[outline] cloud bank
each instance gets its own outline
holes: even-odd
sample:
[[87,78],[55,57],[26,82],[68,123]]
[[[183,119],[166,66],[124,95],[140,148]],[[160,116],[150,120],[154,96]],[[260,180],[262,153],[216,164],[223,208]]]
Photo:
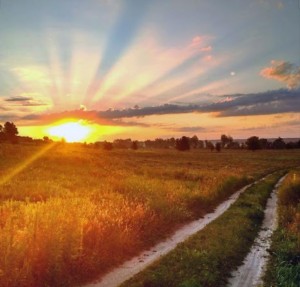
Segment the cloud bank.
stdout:
[[[23,120],[48,123],[62,119],[73,118],[84,119],[104,125],[120,125],[124,126],[129,125],[140,125],[134,121],[127,123],[121,120],[130,118],[151,116],[156,115],[185,114],[190,113],[214,113],[214,116],[223,117],[276,114],[285,113],[300,113],[300,89],[296,90],[280,89],[281,90],[269,91],[253,94],[237,94],[220,96],[213,102],[205,104],[190,103],[186,104],[167,104],[155,106],[141,107],[136,106],[128,109],[111,109],[104,111],[88,111],[83,109],[43,115],[33,114],[20,118]],[[217,97],[212,96],[213,100]]]

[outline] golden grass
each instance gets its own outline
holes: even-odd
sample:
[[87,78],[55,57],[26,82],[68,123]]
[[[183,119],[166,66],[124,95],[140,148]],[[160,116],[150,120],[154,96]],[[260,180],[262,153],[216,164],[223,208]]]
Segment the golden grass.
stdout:
[[166,236],[179,225],[205,213],[245,183],[247,178],[256,178],[273,170],[296,165],[300,157],[300,152],[294,151],[278,152],[274,151],[262,152],[237,151],[231,152],[213,153],[205,151],[195,151],[184,153],[166,150],[156,151],[116,151],[108,152],[74,144],[63,144],[52,147],[46,146],[6,145],[2,143],[0,150],[0,285],[5,287],[24,286],[70,286],[92,279]]

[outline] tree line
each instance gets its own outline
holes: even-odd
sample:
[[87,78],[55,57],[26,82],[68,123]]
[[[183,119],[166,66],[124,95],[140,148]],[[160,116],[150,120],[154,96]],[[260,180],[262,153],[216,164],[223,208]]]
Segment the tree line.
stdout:
[[[248,149],[253,151],[263,149],[293,149],[300,148],[300,140],[293,142],[286,142],[280,137],[272,141],[264,138],[260,138],[256,136],[249,137],[246,141],[242,142],[235,141],[230,135],[222,134],[219,141],[214,143],[208,140],[201,140],[195,135],[191,137],[183,136],[180,138],[174,138],[174,137],[167,139],[158,138],[154,140],[138,141],[127,139],[117,139],[112,142],[96,142],[90,145],[96,147],[101,147],[106,150],[111,150],[115,148],[120,149],[131,149],[136,150],[140,148],[161,149],[176,149],[180,151],[187,151],[191,149],[207,149],[219,152],[223,149]],[[18,136],[19,132],[16,126],[13,122],[7,122],[3,125],[0,124],[0,142],[9,142],[15,144],[20,142],[24,142],[47,143],[53,141],[46,136],[41,139],[34,139],[30,137],[26,137]]]

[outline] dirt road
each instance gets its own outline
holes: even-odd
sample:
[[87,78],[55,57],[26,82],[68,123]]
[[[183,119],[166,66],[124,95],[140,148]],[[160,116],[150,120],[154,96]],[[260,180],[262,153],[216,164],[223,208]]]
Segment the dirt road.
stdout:
[[162,256],[166,254],[176,247],[180,243],[184,241],[189,237],[202,229],[208,224],[224,213],[237,199],[241,193],[245,191],[250,185],[248,185],[234,193],[230,198],[219,205],[214,212],[208,214],[202,218],[194,221],[184,226],[178,230],[168,239],[158,244],[149,250],[143,252],[138,256],[126,262],[119,267],[113,270],[102,278],[101,281],[89,284],[83,287],[113,287],[118,286],[122,283],[138,273],[157,260]]
[[264,273],[268,259],[268,250],[271,244],[271,236],[273,232],[277,226],[277,192],[278,188],[286,176],[284,176],[279,180],[274,189],[272,193],[271,197],[268,201],[265,211],[265,216],[263,221],[261,230],[258,236],[255,241],[253,246],[245,259],[243,264],[237,270],[232,273],[232,277],[229,282],[228,286],[233,287],[246,287],[261,286],[262,282],[262,277]]

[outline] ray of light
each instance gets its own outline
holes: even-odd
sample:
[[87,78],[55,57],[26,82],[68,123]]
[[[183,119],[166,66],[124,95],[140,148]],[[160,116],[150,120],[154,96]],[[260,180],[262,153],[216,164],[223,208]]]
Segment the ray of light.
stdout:
[[94,97],[105,80],[105,78],[122,56],[128,49],[130,45],[133,41],[139,30],[139,28],[147,10],[147,7],[150,3],[150,1],[146,1],[124,0],[122,10],[120,15],[113,29],[105,47],[103,52],[102,59],[98,68],[92,81],[88,87],[86,95],[85,104],[88,104]]
[[11,180],[13,178],[19,174],[24,170],[27,168],[37,160],[52,149],[58,144],[54,142],[46,145],[40,150],[39,151],[23,161],[24,162],[19,163],[17,166],[10,170],[0,178],[0,186],[5,184]]

